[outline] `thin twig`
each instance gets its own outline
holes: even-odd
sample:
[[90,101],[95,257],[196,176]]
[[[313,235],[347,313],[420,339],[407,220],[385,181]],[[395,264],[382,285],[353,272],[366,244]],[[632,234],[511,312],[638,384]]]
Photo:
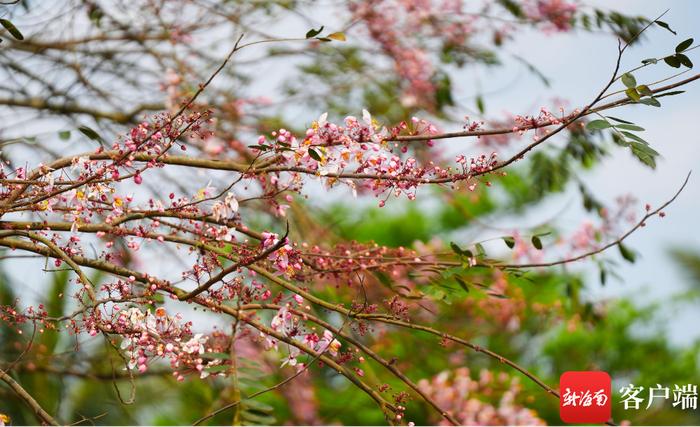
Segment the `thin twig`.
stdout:
[[0,379],[4,382],[16,393],[19,398],[25,402],[32,410],[40,421],[48,425],[52,425],[56,426],[60,425],[51,415],[47,413],[33,397],[18,383],[8,374],[4,371],[0,370]]

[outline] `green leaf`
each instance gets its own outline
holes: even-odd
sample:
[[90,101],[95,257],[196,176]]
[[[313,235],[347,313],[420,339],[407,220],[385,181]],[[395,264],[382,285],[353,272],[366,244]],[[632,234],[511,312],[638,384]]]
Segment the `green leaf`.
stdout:
[[637,92],[635,88],[630,88],[626,90],[625,93],[628,97],[629,98],[635,101],[639,101],[641,98],[640,94]]
[[673,56],[668,56],[662,59],[670,66],[674,68],[679,68],[680,66],[680,60],[675,56],[677,55],[671,55]]
[[322,160],[322,158],[314,149],[310,148],[309,147],[308,152],[310,157],[319,162],[323,161]]
[[612,124],[605,120],[599,119],[595,120],[594,120],[587,123],[586,128],[589,130],[600,130],[612,127]]
[[657,98],[665,96],[673,96],[685,93],[685,91],[679,90],[680,91],[675,91],[665,92],[661,94],[657,94],[656,96]]
[[506,245],[511,249],[514,247],[515,243],[515,242],[514,238],[510,236],[507,236],[502,238]]
[[96,131],[91,128],[87,126],[80,126],[78,129],[79,131],[89,138],[93,140],[100,141],[104,141],[101,137]]
[[266,414],[262,414],[245,410],[241,412],[241,417],[245,422],[242,424],[251,425],[275,425],[277,420],[274,416]]
[[538,236],[533,236],[531,240],[532,243],[534,247],[538,250],[542,250],[543,246],[541,240]]
[[249,148],[261,151],[266,151],[272,148],[272,147],[265,145],[259,145],[255,144],[257,145],[248,145],[248,149]]
[[509,299],[509,297],[503,294],[498,293],[494,292],[487,292],[487,296],[488,295],[495,298],[502,299]]
[[639,126],[632,124],[619,124],[614,126],[618,129],[621,129],[633,131],[644,131],[645,129]]
[[470,291],[468,285],[460,276],[456,275],[454,277],[457,282],[464,291],[468,293]]
[[661,105],[659,101],[655,98],[653,97],[649,97],[651,98],[645,98],[639,101],[640,103],[651,106],[657,107],[661,107]]
[[209,366],[204,368],[205,372],[216,373],[225,372],[229,370],[231,367],[230,365],[216,365],[214,366]]
[[621,256],[626,260],[631,263],[634,263],[636,259],[636,254],[630,249],[623,244],[619,242],[618,246]]
[[614,133],[612,134],[614,142],[618,145],[624,147],[629,147],[631,143],[623,138],[622,138],[616,133]]
[[101,27],[101,21],[104,16],[104,12],[100,7],[96,6],[92,6],[88,8],[88,13],[89,19],[93,22],[94,22],[97,27]]
[[686,55],[682,54],[678,53],[680,54],[676,54],[676,58],[678,59],[681,64],[689,68],[691,68],[693,67],[693,63],[692,62]]
[[230,354],[226,353],[218,352],[207,352],[209,353],[204,353],[201,355],[203,358],[214,359],[223,359],[227,360],[230,359]]
[[325,42],[332,42],[332,39],[325,37],[318,37],[315,39]]
[[691,46],[694,40],[693,38],[690,38],[680,43],[676,46],[675,51],[676,53],[680,53],[684,51]]
[[312,38],[316,36],[322,32],[324,28],[324,26],[321,26],[318,30],[312,29],[307,32],[305,37],[308,39]]
[[584,28],[588,31],[592,30],[591,29],[591,17],[585,14],[581,16],[581,22]]
[[642,64],[657,64],[658,62],[659,61],[655,58],[646,58],[648,59],[641,60]]
[[452,242],[450,242],[450,246],[453,252],[454,252],[458,255],[463,255],[464,253],[464,252],[456,243]]
[[272,406],[266,403],[261,402],[253,399],[250,399],[245,401],[245,406],[258,412],[273,412],[275,408]]
[[452,89],[451,80],[448,74],[443,73],[436,79],[436,85],[435,98],[438,104],[438,108],[442,109],[445,106],[450,106],[454,105],[454,101],[452,97]]
[[23,34],[19,31],[13,23],[8,20],[4,19],[0,19],[0,25],[2,25],[15,39],[20,40],[20,41],[25,39],[24,38]]
[[641,94],[647,96],[651,96],[654,94],[653,93],[650,88],[646,85],[640,85],[636,87],[636,90]]
[[663,28],[669,31],[675,35],[677,35],[677,33],[673,30],[670,27],[667,23],[659,20],[655,20],[654,23]]
[[637,142],[632,142],[630,145],[631,148],[638,151],[649,155],[655,157],[659,155],[659,152],[650,147],[649,144],[644,144]]
[[65,141],[70,139],[71,133],[70,131],[60,131],[58,134],[60,139]]
[[476,99],[476,105],[478,109],[481,114],[484,114],[485,110],[485,107],[483,97],[480,95],[478,95]]
[[633,122],[632,122],[618,118],[611,116],[607,116],[607,118],[611,119],[618,122],[628,124],[633,124]]
[[439,300],[444,300],[447,298],[447,294],[443,291],[438,289],[439,290],[435,290],[432,294],[432,297],[436,300],[441,301]]
[[630,73],[626,73],[621,76],[621,80],[624,85],[628,88],[632,88],[636,87],[636,81],[635,77],[631,74]]
[[659,153],[648,145],[649,144],[645,144],[634,142],[632,142],[631,145],[632,148],[639,151],[647,154],[651,156],[655,157],[659,155]]
[[639,126],[631,124],[620,124],[614,126],[619,129],[623,129],[633,131],[644,131],[645,129]]
[[639,148],[642,147],[646,147],[646,146],[638,144],[637,145],[631,144],[630,148],[633,155],[641,162],[654,170],[656,167],[656,163],[655,156],[648,153]]
[[525,16],[521,6],[516,1],[512,0],[497,0],[501,5],[516,18],[524,18]]
[[621,131],[622,134],[639,142],[648,145],[647,141],[646,141],[637,135],[630,132],[625,131]]

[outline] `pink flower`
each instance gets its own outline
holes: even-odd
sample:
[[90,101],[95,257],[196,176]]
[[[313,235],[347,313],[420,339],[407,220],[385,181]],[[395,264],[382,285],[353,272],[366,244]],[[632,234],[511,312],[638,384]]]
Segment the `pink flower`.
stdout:
[[318,342],[318,351],[326,351],[333,356],[337,356],[339,350],[342,344],[337,340],[335,339],[333,335],[330,331],[326,329],[323,334],[323,336]]
[[233,193],[229,192],[223,201],[217,201],[212,207],[212,217],[217,221],[230,218],[233,214],[237,212],[239,208],[239,204]]

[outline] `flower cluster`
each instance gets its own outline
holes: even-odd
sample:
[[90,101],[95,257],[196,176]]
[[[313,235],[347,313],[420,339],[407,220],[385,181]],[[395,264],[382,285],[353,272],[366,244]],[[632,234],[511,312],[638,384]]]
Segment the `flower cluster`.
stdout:
[[213,205],[212,210],[212,217],[217,221],[224,219],[228,219],[234,214],[238,211],[239,205],[238,201],[233,193],[229,192],[225,197],[223,201],[218,201]]
[[[435,50],[434,46],[425,41],[434,40],[441,45],[441,52],[468,51],[472,35],[483,31],[487,28],[493,30],[495,44],[500,44],[507,35],[516,29],[509,23],[495,27],[493,22],[481,22],[478,14],[472,13],[466,8],[464,2],[457,0],[362,0],[350,3],[350,9],[355,19],[363,22],[370,36],[393,62],[395,72],[402,84],[403,95],[401,101],[404,106],[432,109],[436,104],[436,92],[438,88],[435,77],[437,70],[437,58],[431,57],[430,52]],[[574,16],[577,10],[576,5],[565,0],[525,0],[522,5],[523,12],[529,21],[543,26],[546,31],[571,31]]]
[[[578,114],[579,110],[575,110],[569,113],[565,113],[564,106],[558,107],[559,116],[555,114],[546,107],[541,107],[537,115],[509,115],[504,119],[494,119],[488,120],[488,128],[501,130],[499,132],[495,132],[478,135],[478,139],[481,144],[490,147],[503,147],[509,144],[515,139],[520,138],[528,132],[532,131],[532,139],[535,140],[547,134],[550,130],[550,126],[560,125]],[[466,123],[463,127],[465,131],[471,132],[484,131],[484,121],[471,121],[469,117],[465,117]]]
[[[334,357],[338,356],[342,344],[334,337],[331,331],[325,329],[321,337],[314,332],[305,332],[301,317],[296,315],[290,310],[292,303],[287,303],[279,309],[273,318],[270,324],[271,329],[285,337],[296,341],[302,344],[316,352],[327,353]],[[283,361],[282,366],[288,365],[303,369],[305,365],[298,362],[297,357],[301,354],[301,350],[297,347],[293,345],[285,345],[288,349],[288,355]],[[261,332],[260,335],[264,340],[266,349],[278,349],[280,344],[277,339]],[[303,299],[296,294],[293,299],[297,305],[303,304]]]
[[[355,197],[360,190],[370,191],[378,197],[383,194],[398,196],[404,194],[412,201],[416,195],[416,188],[424,183],[439,182],[447,183],[466,178],[472,173],[485,173],[496,157],[473,160],[471,168],[458,170],[452,167],[443,167],[432,162],[425,166],[420,166],[414,157],[403,158],[402,154],[408,151],[386,140],[404,130],[417,135],[426,136],[426,144],[433,145],[429,137],[437,133],[437,129],[431,122],[413,117],[410,124],[403,123],[389,131],[375,121],[367,111],[363,111],[363,116],[361,120],[353,116],[346,117],[342,126],[329,122],[325,113],[307,130],[303,139],[298,138],[286,129],[273,132],[271,141],[263,135],[259,137],[257,149],[263,151],[274,151],[278,154],[276,171],[284,171],[291,175],[289,182],[301,183],[302,174],[320,176],[329,188],[338,183],[346,184],[351,188]],[[274,175],[269,179],[279,184],[283,178]],[[384,206],[383,199],[379,205]]]
[[[527,130],[534,129],[535,132],[532,138],[535,139],[539,138],[541,134],[539,130],[548,126],[562,124],[567,118],[564,114],[564,109],[560,106],[560,116],[557,116],[550,111],[545,107],[541,107],[538,116],[527,116],[516,115],[514,118],[515,125],[512,129],[513,134],[523,135]],[[578,114],[577,110],[572,113],[572,115]]]
[[191,369],[199,373],[201,378],[208,377],[209,371],[205,369],[220,364],[222,359],[206,359],[206,345],[209,338],[202,334],[192,334],[190,330],[190,323],[181,324],[181,316],[169,316],[163,308],[156,309],[154,314],[149,311],[144,311],[137,307],[132,307],[126,310],[121,310],[115,305],[115,313],[110,323],[103,327],[109,330],[120,334],[123,338],[120,346],[125,352],[129,360],[128,367],[132,369],[136,367],[141,374],[146,371],[151,360],[157,358],[167,359],[174,370],[174,375],[180,381],[184,379],[181,371]]
[[[616,239],[623,231],[625,225],[634,223],[637,217],[634,211],[636,200],[630,196],[617,197],[614,211],[606,208],[601,208],[598,213],[600,218],[597,222],[586,218],[570,235],[558,237],[553,247],[557,246],[564,251],[566,257],[574,257],[592,251],[596,251],[612,239]],[[547,247],[538,249],[533,246],[529,238],[524,238],[516,229],[512,234],[514,244],[512,253],[513,259],[533,263],[542,263],[548,251]]]
[[[302,262],[300,254],[289,242],[289,238],[286,238],[282,245],[271,253],[268,258],[273,264],[275,268],[278,272],[291,277],[295,275],[295,273],[302,269]],[[262,233],[263,240],[261,244],[263,250],[271,249],[278,245],[280,242],[278,234],[267,232]]]
[[[424,379],[419,382],[418,386],[444,409],[451,412],[462,425],[547,425],[544,421],[538,417],[535,412],[516,403],[520,388],[517,379],[512,379],[505,373],[496,374],[487,370],[482,370],[478,379],[472,379],[469,368],[460,368],[451,372],[445,371],[428,380]],[[441,425],[450,425],[445,419],[437,421]],[[491,403],[499,396],[501,398],[495,403]],[[505,388],[505,392],[500,391]]]
[[545,29],[548,30],[565,32],[571,30],[574,16],[577,10],[576,4],[563,0],[532,0],[525,2],[524,9],[528,17],[535,22],[539,22],[546,23]]
[[20,309],[14,304],[12,305],[0,305],[0,321],[7,326],[14,325],[18,326],[17,331],[18,334],[22,334],[21,324],[22,325],[30,321],[40,324],[39,332],[43,333],[45,329],[55,329],[55,324],[47,319],[48,317],[48,313],[44,304],[39,304],[36,308],[30,305],[24,309]]
[[[427,51],[405,42],[405,35],[411,33],[405,31],[398,18],[407,11],[400,2],[388,1],[364,1],[353,3],[351,9],[355,18],[364,21],[371,37],[378,42],[382,49],[394,62],[394,69],[404,84],[404,95],[401,102],[407,106],[431,106],[434,102],[435,86],[431,80],[435,69],[429,59]],[[408,5],[408,10],[412,6]],[[414,26],[413,31],[417,30]]]
[[304,255],[307,259],[307,264],[311,266],[315,274],[320,274],[321,278],[337,276],[341,273],[346,273],[355,271],[378,270],[385,270],[396,278],[402,263],[419,262],[423,259],[414,251],[404,247],[393,248],[373,243],[360,243],[355,241],[340,243],[330,248],[323,248],[317,245],[310,246],[302,242],[302,248],[305,249]]

